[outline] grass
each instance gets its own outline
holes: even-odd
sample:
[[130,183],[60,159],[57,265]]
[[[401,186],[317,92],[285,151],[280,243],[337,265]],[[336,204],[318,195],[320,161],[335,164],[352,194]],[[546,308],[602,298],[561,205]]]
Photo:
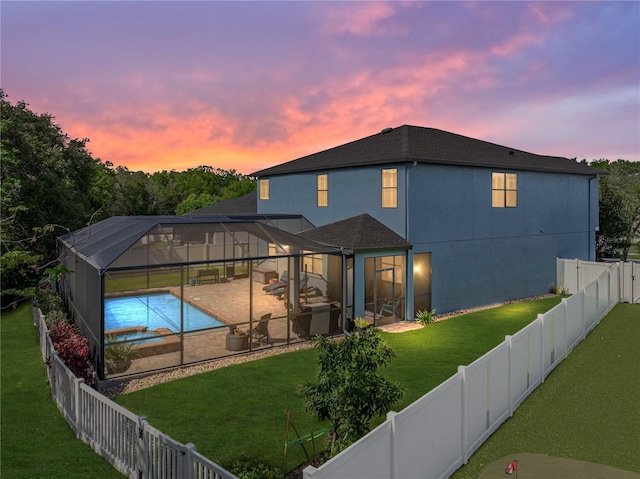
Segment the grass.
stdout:
[[634,259],[639,261],[640,257],[640,241],[637,241],[631,245],[629,250],[627,259],[630,260]]
[[30,305],[24,304],[14,311],[3,313],[0,333],[1,383],[0,403],[1,421],[0,443],[2,462],[0,476],[13,479],[28,479],[57,477],[74,478],[98,477],[103,478],[123,478],[117,471],[87,445],[78,440],[52,401],[36,333],[31,315]]
[[619,304],[549,376],[546,380],[484,444],[475,453],[467,464],[452,477],[456,479],[476,479],[485,466],[502,457],[524,452],[541,454],[604,464],[621,469],[640,472],[640,409],[638,402],[640,387],[638,368],[640,361],[640,348],[637,341],[640,336],[640,305]]
[[[126,275],[110,276],[105,279],[105,291],[109,293],[142,289],[149,288],[160,288],[174,286],[179,286],[181,283],[181,272],[152,272],[147,279],[147,271],[139,273],[133,273]],[[187,284],[188,278],[186,271],[182,280]]]
[[[187,284],[189,280],[188,270],[185,268],[183,275],[178,271],[152,270],[138,270],[124,274],[112,275],[107,275],[105,282],[105,291],[108,293],[137,290],[141,289],[152,288],[178,287],[182,283]],[[248,270],[248,266],[236,266],[233,273],[237,275],[247,274]],[[190,269],[190,274],[195,275],[199,267],[193,266]],[[219,265],[214,267],[222,270],[223,266]]]
[[[598,462],[625,469],[640,471],[640,460],[635,453],[640,446],[640,409],[636,406],[640,393],[635,365],[640,364],[640,349],[632,341],[639,336],[638,305],[619,305],[544,383],[489,440],[456,475],[455,479],[475,479],[486,464],[505,455],[520,452],[535,452]],[[284,411],[289,409],[300,435],[320,426],[304,409],[302,399],[295,393],[297,384],[313,380],[316,373],[317,352],[311,349],[237,365],[163,384],[118,398],[118,402],[139,414],[147,415],[152,424],[178,441],[195,443],[198,451],[227,467],[246,457],[281,468],[286,422]],[[2,478],[91,477],[123,477],[86,445],[77,440],[51,400],[29,307],[25,305],[16,311],[3,314],[1,336],[2,381],[1,412]],[[561,300],[554,298],[514,304],[465,315],[402,334],[384,334],[384,338],[397,354],[387,372],[389,377],[405,385],[405,396],[395,409],[400,410],[456,372],[459,364],[468,364],[501,342],[506,334],[513,334]],[[290,451],[289,469],[304,461],[304,454],[298,448]]]
[[[162,384],[117,398],[117,402],[140,415],[146,415],[150,423],[178,441],[193,442],[200,453],[229,468],[243,456],[276,467],[282,467],[286,423],[285,410],[291,411],[291,417],[301,435],[322,426],[305,411],[302,398],[296,393],[297,385],[314,380],[317,370],[317,351],[311,349],[281,355],[225,368]],[[425,328],[401,334],[384,333],[384,340],[396,351],[396,357],[386,371],[387,376],[405,386],[405,396],[395,409],[402,409],[455,373],[459,364],[468,364],[503,341],[505,335],[513,334],[559,302],[559,296],[541,300],[519,303],[473,313],[433,324]],[[304,461],[304,456],[300,448],[290,450],[289,469]]]

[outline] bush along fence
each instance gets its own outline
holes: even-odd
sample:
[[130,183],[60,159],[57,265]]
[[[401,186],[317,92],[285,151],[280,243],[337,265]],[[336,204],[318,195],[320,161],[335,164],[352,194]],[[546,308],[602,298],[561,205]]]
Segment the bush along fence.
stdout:
[[185,445],[175,441],[147,423],[145,417],[136,415],[102,395],[73,374],[60,359],[50,338],[44,314],[34,305],[31,310],[38,333],[42,354],[47,366],[47,373],[53,399],[61,413],[78,438],[89,445],[119,471],[133,479],[238,479],[233,474],[196,452],[194,445],[190,443]]
[[469,459],[480,446],[514,411],[566,356],[599,322],[620,300],[620,264],[608,266],[596,279],[512,336],[506,336],[505,341],[468,366],[460,366],[456,374],[399,413],[389,412],[385,422],[336,456],[318,468],[309,465],[303,472],[303,479],[319,479],[341,477],[353,479],[377,477],[396,478],[418,477],[447,478]]

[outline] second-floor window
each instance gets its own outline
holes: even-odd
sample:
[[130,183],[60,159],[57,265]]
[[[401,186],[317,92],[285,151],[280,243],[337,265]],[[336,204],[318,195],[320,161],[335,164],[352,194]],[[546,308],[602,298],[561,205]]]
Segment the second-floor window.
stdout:
[[492,206],[495,208],[513,208],[517,207],[517,174],[499,173],[494,172],[492,175]]
[[382,208],[397,208],[397,169],[382,169],[382,202],[381,204]]
[[269,198],[269,179],[260,179],[259,182],[259,199],[262,200],[268,200]]
[[318,174],[317,177],[317,207],[328,207],[328,174]]

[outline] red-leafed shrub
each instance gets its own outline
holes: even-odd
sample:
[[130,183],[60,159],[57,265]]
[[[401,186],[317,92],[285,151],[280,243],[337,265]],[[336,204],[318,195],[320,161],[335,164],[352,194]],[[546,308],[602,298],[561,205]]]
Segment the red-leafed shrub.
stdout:
[[78,328],[75,326],[65,321],[62,321],[52,325],[49,330],[49,334],[51,339],[54,344],[63,342],[79,334]]
[[54,346],[57,352],[59,357],[68,368],[78,377],[84,379],[87,384],[93,384],[93,379],[91,372],[91,363],[89,357],[89,346],[87,338],[79,334],[77,327],[65,322],[61,322],[52,326],[49,332]]

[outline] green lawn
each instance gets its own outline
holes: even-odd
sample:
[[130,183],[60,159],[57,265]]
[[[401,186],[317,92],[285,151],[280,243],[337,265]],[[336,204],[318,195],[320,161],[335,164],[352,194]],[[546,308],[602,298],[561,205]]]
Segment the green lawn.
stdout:
[[1,417],[0,437],[1,457],[0,477],[9,479],[62,478],[85,478],[89,477],[110,478],[120,478],[124,477],[88,446],[77,439],[52,401],[37,337],[32,318],[30,305],[24,304],[15,311],[2,313],[0,337],[1,379],[0,407]]
[[[276,467],[282,467],[286,423],[285,410],[291,411],[293,421],[301,435],[320,427],[305,410],[302,398],[296,394],[296,385],[315,379],[317,352],[313,349],[290,353],[217,370],[163,384],[117,398],[117,402],[138,414],[147,416],[150,423],[178,441],[194,443],[199,452],[227,468],[243,456]],[[433,324],[425,328],[400,334],[384,333],[384,338],[397,354],[387,371],[388,377],[405,385],[405,397],[396,409],[401,409],[417,399],[455,373],[459,364],[468,364],[503,341],[505,335],[513,334],[559,302],[559,296],[546,299],[515,304],[469,314]],[[291,451],[289,466],[293,467],[305,459],[298,447]]]
[[[619,305],[516,412],[477,452],[468,464],[456,474],[455,479],[476,478],[484,464],[505,455],[521,451],[536,452],[599,462],[626,469],[640,471],[640,463],[636,453],[640,446],[640,410],[637,406],[640,389],[636,367],[640,362],[640,350],[635,343],[640,335],[640,322],[637,305]],[[118,402],[149,419],[150,423],[180,442],[194,442],[199,452],[229,468],[241,458],[250,458],[281,468],[286,423],[285,409],[289,410],[301,435],[320,426],[305,411],[302,399],[296,394],[296,385],[313,379],[316,372],[316,351],[312,349],[279,355],[170,382],[119,397]],[[69,477],[122,477],[99,456],[76,438],[51,401],[29,306],[2,315],[2,429],[2,477],[12,478]],[[468,364],[501,342],[505,335],[514,333],[559,302],[560,297],[515,304],[465,315],[402,334],[384,334],[384,338],[397,354],[387,372],[389,377],[405,385],[405,397],[395,410],[400,410],[456,372],[459,364]],[[290,469],[304,460],[302,452],[294,449],[288,463]]]
[[629,250],[628,256],[628,260],[636,259],[636,260],[640,259],[640,241],[633,244],[632,244]]
[[529,452],[604,464],[621,469],[640,472],[640,347],[640,305],[619,304],[549,376],[543,384],[517,409],[512,417],[478,449],[469,462],[454,475],[454,479],[476,479],[486,465],[504,456],[510,455],[517,460],[517,453]]

